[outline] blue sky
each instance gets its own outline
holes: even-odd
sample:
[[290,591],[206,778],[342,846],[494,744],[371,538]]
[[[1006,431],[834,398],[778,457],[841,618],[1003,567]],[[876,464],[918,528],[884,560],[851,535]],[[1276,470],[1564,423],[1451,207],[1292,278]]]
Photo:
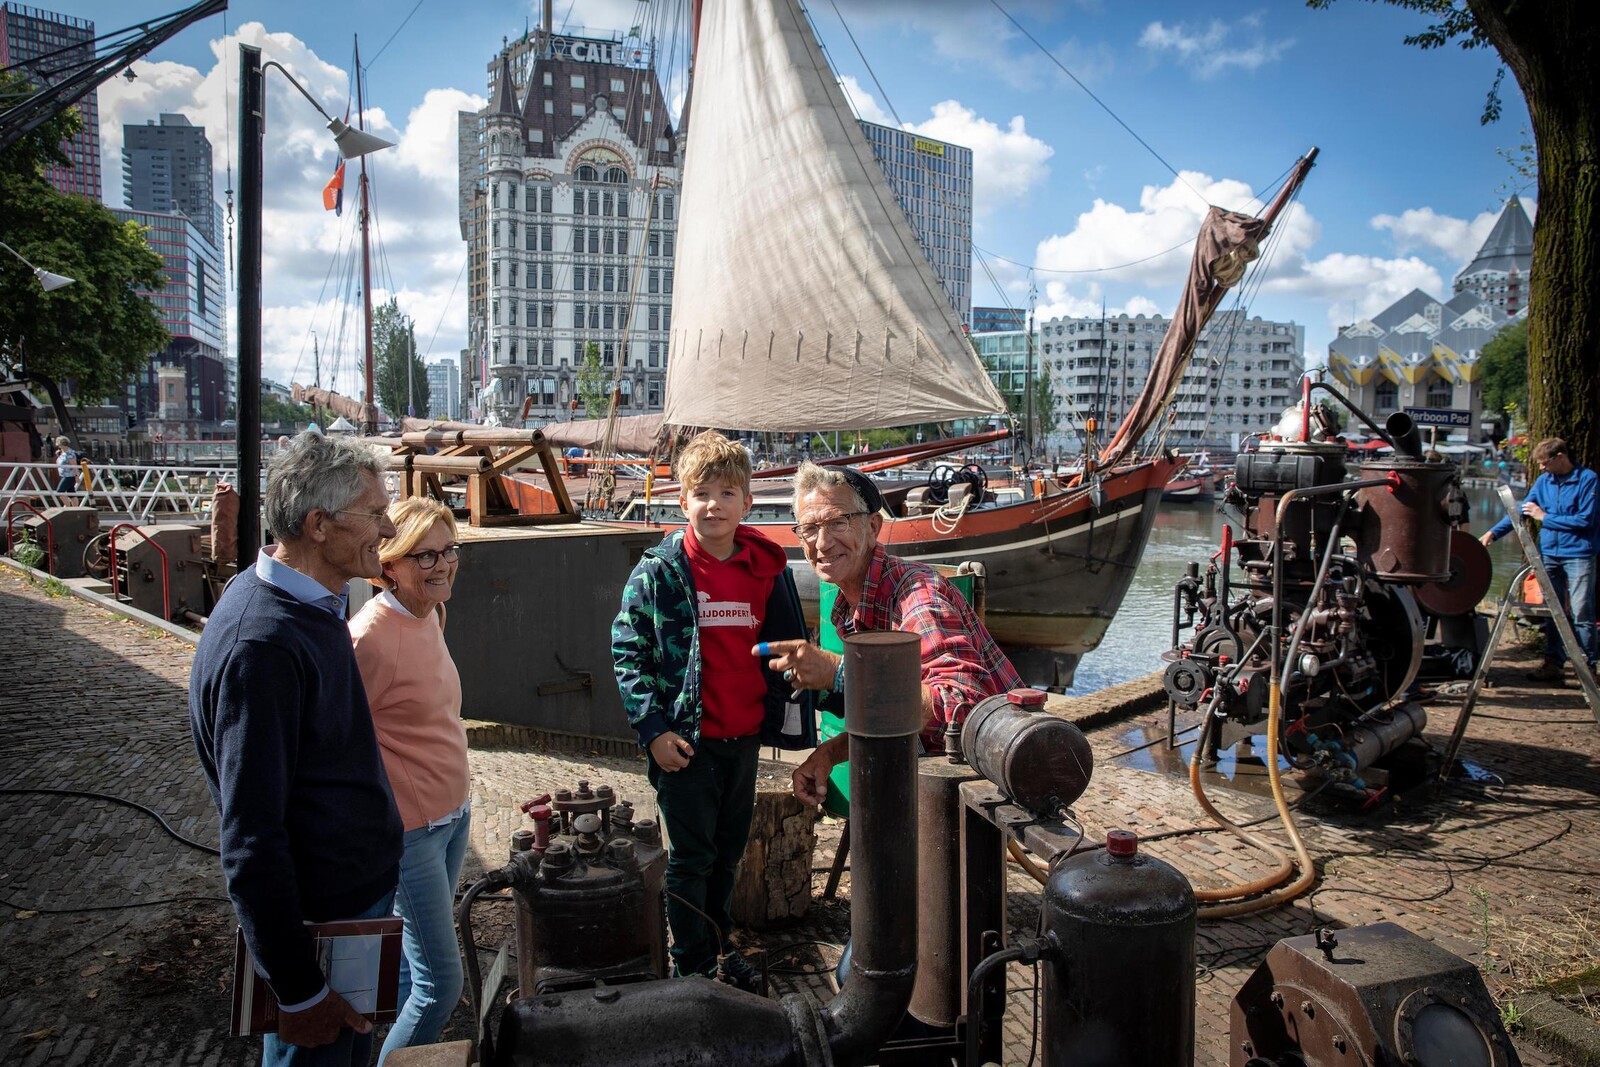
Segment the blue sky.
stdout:
[[[1327,12],[1296,4],[1004,1],[1004,8],[1116,114],[1114,119],[984,0],[817,0],[811,17],[860,114],[972,146],[976,173],[975,243],[989,254],[974,269],[976,303],[1025,302],[1032,263],[1041,316],[1123,311],[1171,313],[1188,256],[1186,248],[1208,201],[1245,210],[1312,144],[1322,152],[1296,209],[1280,226],[1280,244],[1250,313],[1306,325],[1308,355],[1320,363],[1337,324],[1374,313],[1415,287],[1442,296],[1486,233],[1515,179],[1499,153],[1525,141],[1526,109],[1508,77],[1504,118],[1488,128],[1477,121],[1499,60],[1491,51],[1417,50],[1401,43],[1424,22],[1387,4],[1340,0]],[[227,179],[223,148],[237,123],[237,41],[257,43],[296,72],[331,111],[345,106],[353,35],[359,32],[368,73],[369,120],[400,147],[372,158],[384,259],[374,288],[380,300],[393,292],[418,322],[419,345],[434,359],[455,354],[465,339],[464,248],[456,226],[455,111],[481,102],[486,66],[504,36],[519,34],[536,7],[478,0],[312,3],[307,0],[234,0],[227,15],[193,27],[101,90],[102,143],[108,153],[108,198],[119,197],[120,124],[176,109],[205,124],[216,150],[219,200]],[[310,332],[338,354],[350,346],[334,261],[348,255],[354,212],[338,220],[320,210],[319,191],[334,166],[332,149],[309,107],[269,74],[264,342],[267,376],[310,380]],[[557,25],[653,29],[674,23],[663,0],[557,0]],[[171,11],[174,0],[58,0],[56,7],[94,19],[102,32]],[[350,364],[336,354],[342,389],[355,389]],[[872,68],[859,58],[834,4]]]

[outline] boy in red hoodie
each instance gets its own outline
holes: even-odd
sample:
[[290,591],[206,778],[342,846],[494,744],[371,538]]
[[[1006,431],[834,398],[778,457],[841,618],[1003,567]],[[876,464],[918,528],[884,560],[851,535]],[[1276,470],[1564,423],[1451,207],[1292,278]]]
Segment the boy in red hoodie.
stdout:
[[696,436],[680,455],[677,470],[687,525],[644,554],[624,588],[620,612],[612,627],[612,650],[622,703],[649,756],[648,772],[670,840],[667,907],[675,974],[714,977],[754,992],[760,977],[744,958],[731,950],[729,913],[737,868],[746,845],[753,811],[759,744],[805,749],[815,744],[812,714],[793,699],[789,683],[751,652],[754,643],[805,637],[804,616],[783,549],[743,522],[752,505],[750,460],[746,449],[713,430]]

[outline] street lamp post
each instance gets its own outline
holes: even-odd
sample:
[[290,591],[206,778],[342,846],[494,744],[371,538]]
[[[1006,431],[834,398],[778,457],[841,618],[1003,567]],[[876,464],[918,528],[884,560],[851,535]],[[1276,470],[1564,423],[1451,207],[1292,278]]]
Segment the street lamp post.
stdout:
[[8,244],[0,240],[0,248],[4,249],[30,269],[45,291],[50,292],[75,283],[75,279],[48,271],[34,265]]
[[393,145],[389,142],[331,117],[282,65],[272,61],[262,65],[260,48],[240,44],[240,83],[238,327],[238,393],[236,403],[239,507],[238,530],[238,570],[252,566],[261,543],[260,516],[261,421],[260,416],[261,363],[263,148],[265,96],[264,75],[266,67],[275,67],[326,120],[342,158],[355,158]]

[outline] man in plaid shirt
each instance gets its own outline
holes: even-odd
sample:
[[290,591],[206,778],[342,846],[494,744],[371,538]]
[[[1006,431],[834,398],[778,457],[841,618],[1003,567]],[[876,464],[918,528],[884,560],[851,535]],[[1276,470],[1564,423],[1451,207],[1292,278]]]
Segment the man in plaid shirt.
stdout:
[[[974,705],[986,698],[1022,686],[1019,676],[961,595],[931,567],[890,556],[876,540],[883,523],[881,494],[869,478],[850,468],[823,468],[806,462],[795,476],[795,526],[807,559],[821,579],[840,588],[831,619],[841,634],[890,630],[913,632],[921,638],[922,699],[925,721],[922,737],[925,751],[942,751],[945,723],[963,721]],[[796,688],[841,691],[843,658],[806,641],[770,642],[765,649],[771,669],[786,671]],[[848,736],[840,735],[823,743],[792,774],[793,793],[804,802],[820,803],[825,796],[829,771],[848,757]]]

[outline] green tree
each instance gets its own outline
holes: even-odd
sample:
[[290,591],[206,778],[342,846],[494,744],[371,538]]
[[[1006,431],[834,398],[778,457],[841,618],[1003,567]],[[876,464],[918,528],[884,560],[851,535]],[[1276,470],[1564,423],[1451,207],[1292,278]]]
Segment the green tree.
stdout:
[[[82,127],[77,111],[69,109],[0,153],[0,238],[34,265],[74,279],[74,284],[46,293],[23,263],[0,250],[0,369],[10,375],[32,374],[58,383],[71,379],[74,399],[81,406],[121,393],[128,382],[169,339],[153,304],[136,290],[154,291],[163,285],[162,258],[151,250],[137,224],[120,221],[107,207],[87,198],[57,192],[43,177],[46,165],[70,163],[58,146]],[[0,70],[0,100],[27,93],[27,83]]]
[[[1405,42],[1427,49],[1455,43],[1464,48],[1494,47],[1519,84],[1530,114],[1536,159],[1538,212],[1535,224],[1528,307],[1528,413],[1530,438],[1558,436],[1566,440],[1575,460],[1592,468],[1600,464],[1600,429],[1592,415],[1600,406],[1600,260],[1593,252],[1600,244],[1600,95],[1593,90],[1594,72],[1600,64],[1600,25],[1589,0],[1387,0],[1393,5],[1419,12],[1434,20],[1424,31],[1407,37]],[[1486,123],[1500,117],[1499,75],[1488,93],[1482,119]],[[1306,0],[1312,8],[1328,7],[1334,0]]]
[[1498,417],[1503,416],[1510,406],[1524,411],[1528,404],[1528,323],[1523,320],[1508,325],[1487,344],[1481,352],[1478,364],[1485,413]]
[[577,378],[578,397],[588,418],[597,419],[607,417],[612,389],[612,376],[602,364],[600,346],[593,341],[585,345],[583,361],[578,369]]
[[409,409],[414,404],[415,411],[422,417],[428,412],[429,392],[426,368],[416,353],[414,321],[399,309],[397,299],[392,297],[389,301],[375,310],[373,318],[373,339],[375,394],[379,406],[396,420],[411,413]]

